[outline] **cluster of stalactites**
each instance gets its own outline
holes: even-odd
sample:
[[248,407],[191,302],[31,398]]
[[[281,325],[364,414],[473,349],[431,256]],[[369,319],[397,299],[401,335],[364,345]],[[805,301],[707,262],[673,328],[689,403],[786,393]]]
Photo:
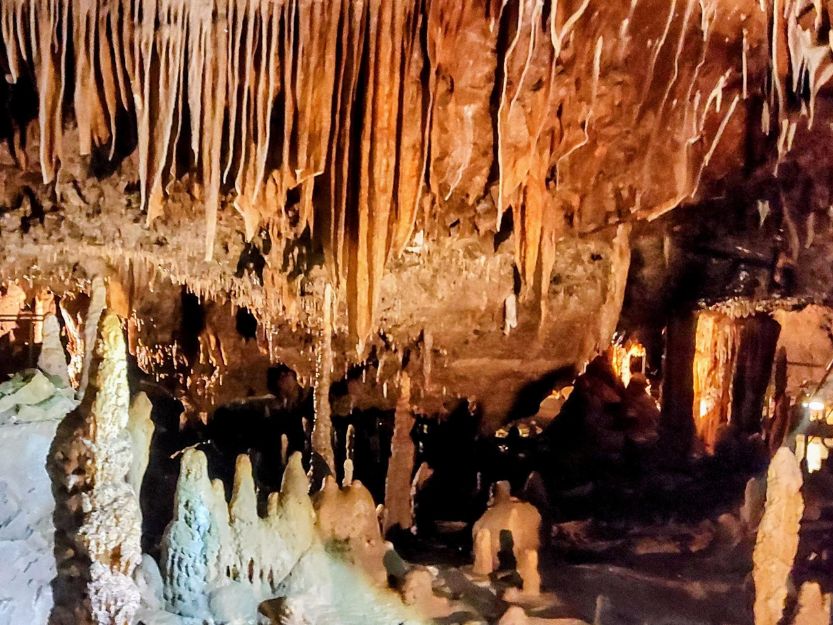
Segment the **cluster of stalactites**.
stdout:
[[[435,198],[480,206],[497,171],[493,198],[498,222],[507,209],[513,210],[517,265],[526,283],[546,282],[555,258],[555,245],[565,228],[591,229],[634,213],[656,216],[694,194],[730,123],[743,124],[739,103],[755,88],[769,90],[763,126],[776,119],[779,154],[790,148],[796,125],[785,116],[784,93],[809,78],[813,97],[832,74],[830,56],[819,35],[823,20],[807,27],[801,17],[807,1],[724,3],[719,1],[659,0],[558,2],[554,0],[474,1],[418,0],[5,0],[0,7],[0,51],[13,83],[30,76],[37,91],[40,160],[44,181],[54,180],[62,160],[65,102],[71,102],[83,156],[100,149],[114,156],[126,124],[136,129],[141,202],[151,220],[162,212],[168,184],[187,174],[206,212],[206,255],[212,256],[220,200],[229,192],[251,238],[265,225],[273,238],[293,237],[310,227],[323,244],[332,278],[346,294],[352,333],[359,339],[370,333],[384,268],[391,253],[403,249],[413,232],[424,188]],[[715,51],[722,28],[728,46],[739,43],[738,53]]]

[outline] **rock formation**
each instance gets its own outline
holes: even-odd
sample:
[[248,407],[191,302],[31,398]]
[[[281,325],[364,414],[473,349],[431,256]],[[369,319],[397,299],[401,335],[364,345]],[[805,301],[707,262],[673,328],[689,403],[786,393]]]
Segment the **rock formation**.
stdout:
[[142,483],[149,460],[151,443],[155,427],[151,419],[152,405],[145,392],[140,392],[133,397],[130,404],[127,428],[132,444],[132,461],[128,477],[129,482],[133,488],[137,498],[140,496]]
[[415,449],[411,435],[415,420],[410,405],[410,379],[407,373],[401,373],[400,394],[395,409],[393,437],[391,443],[391,456],[389,461],[385,492],[384,531],[397,526],[406,530],[413,526],[411,482],[413,471]]
[[[392,625],[412,617],[391,592],[372,591],[365,575],[356,576],[355,564],[368,565],[373,551],[383,574],[382,559],[384,549],[370,496],[359,482],[341,492],[329,476],[326,489],[316,497],[318,515],[308,494],[308,482],[298,452],[292,455],[285,470],[281,491],[269,494],[266,518],[259,517],[251,463],[246,455],[238,458],[231,501],[226,505],[221,482],[210,483],[205,454],[191,448],[183,454],[174,517],[163,538],[164,593],[167,610],[185,617],[201,619],[228,617],[236,606],[255,606],[264,601],[278,604],[263,609],[279,614],[280,622],[297,622],[291,619],[322,618],[322,614],[339,614],[340,622],[361,624],[363,617],[381,625]],[[374,537],[366,507],[369,498],[373,513]],[[343,586],[349,586],[355,595],[344,594]],[[340,541],[348,550],[338,549],[333,541]]]
[[52,621],[57,624],[84,623],[128,625],[139,605],[139,592],[132,578],[134,570],[141,560],[140,538],[141,515],[137,498],[127,479],[132,460],[131,441],[127,432],[129,393],[126,374],[126,352],[121,323],[116,315],[104,311],[100,318],[89,367],[89,384],[81,405],[64,420],[55,442],[55,450],[50,469],[56,501],[56,554],[58,558],[58,584],[62,595],[56,595]]
[[767,475],[767,486],[764,512],[759,525],[753,556],[753,578],[755,589],[754,614],[756,625],[776,625],[781,621],[788,593],[789,580],[798,546],[800,523],[804,507],[801,489],[803,480],[799,464],[792,452],[782,446],[771,460]]
[[337,544],[346,559],[360,567],[375,584],[384,585],[387,579],[387,575],[383,560],[387,549],[381,534],[375,506],[371,493],[357,480],[353,480],[347,487],[339,488],[334,478],[328,477],[325,481],[324,486],[313,498],[316,514],[316,527],[324,543]]
[[47,623],[53,603],[52,582],[56,574],[53,518],[55,507],[50,480],[45,465],[60,420],[75,407],[74,392],[68,385],[61,386],[59,377],[48,378],[32,371],[17,375],[0,385],[0,421],[0,437],[4,452],[0,456],[0,560],[4,563],[0,570],[0,597],[1,613],[8,623]]
[[816,582],[806,582],[801,585],[798,593],[797,606],[797,610],[795,616],[792,621],[792,625],[826,625],[830,623],[831,611],[831,594],[822,594],[821,586]]
[[69,378],[67,361],[60,337],[60,328],[56,315],[49,314],[45,317],[43,325],[43,338],[41,350],[38,360],[38,368],[48,375],[55,376],[65,387],[69,387]]
[[[537,553],[540,543],[540,535],[541,515],[533,505],[519,500],[511,496],[509,482],[498,482],[495,486],[493,500],[489,507],[475,523],[472,532],[475,543],[476,571],[483,572],[497,570],[500,564],[499,553],[510,550],[517,563],[525,562],[527,572],[533,559],[524,553],[529,550]],[[491,564],[482,561],[485,555],[484,544],[488,536],[490,543],[490,552]],[[537,568],[537,555],[534,560]],[[481,534],[485,530],[488,534]]]

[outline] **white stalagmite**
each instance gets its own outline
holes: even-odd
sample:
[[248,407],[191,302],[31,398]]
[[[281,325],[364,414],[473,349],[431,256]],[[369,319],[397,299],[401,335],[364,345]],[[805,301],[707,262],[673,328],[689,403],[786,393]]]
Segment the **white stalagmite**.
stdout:
[[76,537],[78,547],[90,559],[89,576],[86,589],[92,621],[101,625],[129,625],[139,604],[139,592],[132,578],[133,571],[141,561],[141,514],[136,496],[127,479],[132,456],[131,442],[127,432],[129,395],[125,344],[120,320],[115,314],[104,312],[99,325],[99,338],[94,344],[89,371],[89,387],[79,410],[84,420],[80,441],[86,461],[82,464],[86,482],[81,495],[83,515]]
[[413,470],[415,449],[411,434],[415,421],[411,406],[411,383],[408,374],[403,372],[400,378],[400,394],[396,405],[393,437],[391,443],[391,455],[388,467],[385,493],[384,532],[397,526],[407,531],[413,524],[411,497],[411,481]]
[[781,447],[771,460],[767,475],[767,490],[764,512],[759,525],[753,556],[753,577],[755,589],[754,611],[755,625],[776,625],[781,621],[788,592],[789,580],[798,546],[800,522],[804,507],[801,491],[802,477],[800,466],[793,453],[787,447]]

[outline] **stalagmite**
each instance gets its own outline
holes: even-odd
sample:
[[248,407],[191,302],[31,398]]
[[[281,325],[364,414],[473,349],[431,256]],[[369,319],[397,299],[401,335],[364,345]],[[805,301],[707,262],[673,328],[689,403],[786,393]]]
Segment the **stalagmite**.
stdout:
[[827,593],[823,595],[821,587],[818,582],[804,582],[799,589],[797,602],[798,606],[792,625],[829,625],[831,616],[831,594]]
[[[333,325],[332,316],[333,303],[332,298],[332,288],[329,284],[325,285],[322,315],[322,324],[315,356],[316,360],[314,398],[314,407],[315,415],[311,441],[313,451],[318,454],[328,468],[331,475],[335,475],[335,464],[332,437],[331,409],[329,396],[332,367],[333,363],[332,342]],[[314,461],[310,469],[313,475],[313,479],[320,479],[315,473]]]
[[60,546],[67,559],[58,562],[58,578],[68,585],[62,597],[56,596],[56,611],[71,622],[129,625],[139,604],[139,592],[131,576],[141,560],[141,517],[137,497],[127,480],[132,458],[131,441],[127,432],[129,393],[126,374],[126,350],[120,320],[113,313],[104,313],[98,325],[99,338],[95,340],[89,368],[89,387],[82,403],[66,420],[67,433],[58,435],[59,441],[51,472],[62,488],[56,519],[66,515],[66,531],[55,536],[67,542]]
[[165,582],[165,599],[168,609],[176,614],[194,618],[206,618],[210,614],[208,608],[208,587],[217,573],[221,545],[218,527],[209,506],[214,497],[208,474],[207,459],[202,452],[189,448],[182,456],[174,506],[174,517],[165,532],[162,544],[162,565]]
[[391,445],[391,456],[389,461],[385,493],[385,507],[383,528],[385,533],[392,528],[398,527],[404,530],[409,529],[413,523],[410,495],[415,450],[411,434],[415,421],[411,407],[411,382],[408,374],[403,372],[400,378],[400,395],[397,401],[394,419],[394,430]]
[[478,531],[474,536],[474,557],[473,572],[478,575],[489,576],[494,570],[494,566],[492,550],[492,543],[491,530],[484,528]]
[[350,486],[339,488],[333,476],[328,476],[325,480],[323,489],[313,497],[317,518],[316,525],[319,534],[325,542],[336,541],[346,546],[346,557],[362,568],[375,583],[382,585],[386,582],[387,575],[383,560],[386,549],[381,533],[372,494],[358,481],[354,480]]
[[90,379],[90,373],[99,320],[106,306],[106,299],[107,295],[106,286],[101,276],[96,276],[92,281],[90,302],[84,323],[84,357],[78,392],[79,399],[83,399]]
[[765,508],[759,526],[753,556],[753,578],[755,589],[754,611],[755,625],[776,625],[781,621],[788,593],[788,584],[798,546],[800,522],[804,507],[801,491],[802,477],[800,466],[792,452],[787,447],[781,447],[771,460],[767,475],[767,488]]
[[538,552],[533,549],[525,549],[521,554],[517,564],[517,570],[523,582],[522,590],[523,594],[529,597],[537,597],[540,593],[541,581],[540,574],[538,570]]
[[151,417],[153,405],[143,391],[134,396],[130,404],[127,428],[132,442],[132,461],[128,477],[128,481],[132,486],[137,498],[140,496],[142,483],[149,460],[151,443],[155,427]]
[[45,373],[58,378],[66,387],[70,387],[68,368],[66,357],[60,338],[60,329],[56,315],[49,314],[44,320],[43,327],[43,340],[37,366]]
[[[500,564],[499,555],[503,548],[506,539],[505,532],[512,536],[512,550],[516,563],[520,561],[522,554],[527,550],[537,551],[540,544],[540,535],[541,515],[534,506],[511,496],[508,482],[498,482],[495,486],[493,501],[489,507],[475,523],[472,532],[475,543],[485,540],[485,538],[478,539],[478,534],[484,530],[488,530],[491,543],[492,570],[496,570]],[[484,565],[479,569],[484,570],[488,567]]]

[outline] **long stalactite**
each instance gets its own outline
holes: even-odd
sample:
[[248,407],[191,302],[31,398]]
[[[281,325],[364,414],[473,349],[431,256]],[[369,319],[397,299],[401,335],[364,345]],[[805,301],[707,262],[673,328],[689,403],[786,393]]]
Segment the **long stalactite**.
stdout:
[[[149,222],[165,214],[171,184],[180,180],[204,206],[207,260],[220,253],[216,239],[218,211],[230,204],[241,214],[247,240],[266,230],[273,239],[293,240],[308,231],[323,247],[331,280],[347,301],[351,334],[359,342],[372,331],[386,262],[405,248],[421,221],[439,204],[473,212],[492,205],[498,226],[505,212],[512,212],[516,262],[525,286],[548,283],[559,239],[569,232],[588,232],[635,217],[653,218],[691,198],[729,167],[722,153],[739,149],[749,128],[770,135],[779,160],[790,150],[801,115],[813,124],[816,96],[833,76],[833,64],[820,17],[808,23],[803,14],[822,9],[804,0],[723,2],[715,0],[609,2],[600,0],[205,0],[5,0],[0,7],[0,59],[9,88],[31,88],[37,95],[37,146],[44,183],[56,181],[69,150],[117,161],[135,151],[142,207]],[[27,124],[16,117],[10,144],[18,162],[26,163]],[[67,139],[71,120],[77,129],[77,145]],[[747,122],[754,110],[760,117],[759,128]]]

